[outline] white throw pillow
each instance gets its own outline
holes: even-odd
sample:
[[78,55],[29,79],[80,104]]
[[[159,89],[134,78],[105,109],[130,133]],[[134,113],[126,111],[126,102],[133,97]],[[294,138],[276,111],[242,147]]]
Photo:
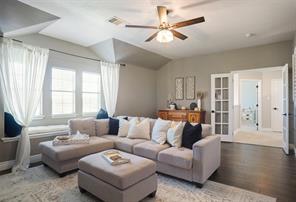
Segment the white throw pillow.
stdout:
[[184,125],[182,122],[172,122],[171,126],[172,127],[168,129],[167,134],[167,141],[171,146],[179,148],[180,146],[181,148],[182,140],[182,136]]
[[171,121],[169,121],[158,118],[155,123],[152,132],[152,140],[157,143],[160,144],[165,144],[166,140],[167,132],[170,127],[171,123]]
[[135,121],[133,120],[129,121],[131,122],[130,125],[127,137],[133,139],[137,139],[135,138],[141,139],[145,139],[150,140],[150,123],[148,118],[142,121],[136,120]]
[[121,137],[126,137],[128,133],[130,125],[130,122],[125,119],[121,118],[119,120],[119,125],[118,136]]

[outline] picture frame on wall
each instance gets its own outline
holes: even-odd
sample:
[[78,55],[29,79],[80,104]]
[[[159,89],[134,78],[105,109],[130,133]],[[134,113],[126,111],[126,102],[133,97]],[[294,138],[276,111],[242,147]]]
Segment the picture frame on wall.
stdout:
[[175,96],[176,100],[183,100],[184,98],[184,78],[182,77],[177,77],[175,80]]
[[187,77],[186,78],[186,87],[185,92],[187,101],[188,100],[194,100],[195,98],[195,89],[196,81],[195,76],[189,76]]

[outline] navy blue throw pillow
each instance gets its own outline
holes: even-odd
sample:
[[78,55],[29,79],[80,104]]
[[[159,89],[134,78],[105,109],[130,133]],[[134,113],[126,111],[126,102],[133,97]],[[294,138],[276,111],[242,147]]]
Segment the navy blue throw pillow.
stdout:
[[5,112],[4,115],[4,128],[6,137],[15,137],[21,134],[22,126],[17,123],[14,118],[10,113]]
[[110,117],[109,120],[109,129],[108,134],[112,135],[116,135],[118,134],[119,126],[119,119],[115,119]]
[[201,139],[202,139],[202,128],[201,124],[198,124],[194,126],[192,125],[187,121],[185,124],[183,131],[182,138],[182,147],[185,147],[189,149],[192,149],[193,144]]
[[98,113],[96,117],[96,119],[108,119],[109,116],[108,115],[107,111],[105,111],[105,110],[101,108]]

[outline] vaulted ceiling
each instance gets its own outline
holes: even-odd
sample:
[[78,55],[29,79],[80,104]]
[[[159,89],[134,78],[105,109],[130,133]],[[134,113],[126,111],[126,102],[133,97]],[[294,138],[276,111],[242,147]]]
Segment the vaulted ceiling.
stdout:
[[[115,38],[128,43],[159,54],[169,58],[178,58],[187,57],[199,54],[205,54],[215,52],[276,42],[286,40],[292,40],[296,29],[296,0],[88,0],[46,0],[42,1],[32,0],[20,0],[24,3],[61,18],[40,31],[40,33],[49,36],[72,42],[84,46],[91,46],[111,38]],[[156,5],[164,5],[173,10],[169,17],[169,22],[176,22],[201,16],[205,17],[206,22],[188,27],[180,28],[179,31],[185,34],[190,38],[184,41],[176,39],[172,42],[167,44],[161,44],[154,40],[148,43],[143,41],[155,31],[147,29],[128,29],[121,25],[117,26],[107,21],[114,16],[124,20],[125,23],[147,25],[158,25],[158,20],[156,10]],[[255,36],[247,38],[245,33],[251,33]]]

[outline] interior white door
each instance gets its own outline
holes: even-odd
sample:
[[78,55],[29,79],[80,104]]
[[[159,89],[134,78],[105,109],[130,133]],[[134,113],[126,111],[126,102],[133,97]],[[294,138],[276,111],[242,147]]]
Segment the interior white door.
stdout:
[[283,69],[282,73],[283,85],[282,84],[283,90],[283,101],[282,99],[283,111],[282,113],[283,117],[283,148],[286,154],[289,154],[289,103],[288,84],[288,65],[286,64]]
[[231,102],[230,98],[231,80],[230,74],[212,74],[211,77],[211,120],[212,130],[214,134],[219,135],[221,136],[221,140],[224,141],[233,141],[232,130],[232,123],[229,121],[231,120],[230,115],[230,111]]
[[282,83],[283,83],[282,79],[272,79],[271,82],[271,125],[272,131],[276,131],[281,132],[283,127],[283,118],[282,113],[283,115],[282,108],[282,99],[283,93],[282,95],[283,90]]

